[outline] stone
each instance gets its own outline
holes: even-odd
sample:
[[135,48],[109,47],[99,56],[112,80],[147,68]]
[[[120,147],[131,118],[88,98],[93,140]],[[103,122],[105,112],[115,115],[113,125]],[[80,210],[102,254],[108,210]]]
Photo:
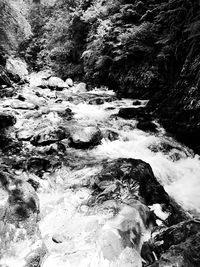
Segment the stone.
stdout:
[[65,131],[59,128],[59,129],[52,128],[48,128],[43,130],[39,132],[38,132],[32,137],[31,142],[34,146],[44,146],[49,145],[53,143],[57,142],[65,138]]
[[33,104],[26,101],[21,101],[17,99],[14,99],[10,100],[6,100],[3,105],[5,107],[10,107],[14,109],[25,109],[32,110],[36,108],[37,107]]
[[62,79],[57,77],[50,77],[48,81],[48,87],[52,89],[59,90],[61,90],[66,87],[66,85]]
[[0,112],[0,129],[5,128],[12,126],[16,123],[16,119],[15,116],[14,116],[11,114],[6,113],[2,112]]
[[75,92],[87,92],[87,87],[86,83],[82,82],[80,83],[78,83],[75,87]]
[[34,133],[31,131],[27,130],[24,130],[17,132],[17,139],[20,140],[24,141],[28,141],[33,137]]
[[19,58],[15,58],[11,57],[7,59],[6,64],[6,68],[8,72],[14,76],[18,75],[21,80],[25,80],[28,75],[28,67],[25,61],[21,61],[23,60]]
[[119,139],[119,134],[116,132],[111,130],[107,130],[103,133],[104,137],[105,138],[111,141],[114,141]]
[[107,183],[111,182],[116,184],[116,189],[114,193],[109,192],[109,198],[113,199],[114,195],[115,195],[116,191],[123,195],[126,192],[125,187],[130,188],[130,193],[133,197],[135,193],[136,197],[138,195],[144,199],[147,205],[151,205],[157,203],[165,203],[168,205],[170,201],[168,195],[165,191],[162,185],[159,184],[154,175],[150,165],[145,162],[141,160],[125,158],[121,158],[114,160],[105,162],[102,170],[95,178],[93,182],[92,187],[96,188],[96,193],[99,187],[99,191],[102,195],[102,183]]
[[89,100],[89,102],[88,103],[92,105],[99,105],[104,104],[104,99],[102,98],[96,98]]
[[101,143],[102,135],[100,129],[97,127],[92,126],[88,126],[86,127],[75,127],[75,128],[70,130],[69,146],[78,149],[88,149],[98,145]]
[[65,240],[65,236],[61,234],[55,234],[52,236],[52,240],[56,243],[63,243]]
[[74,114],[70,108],[67,108],[61,111],[57,111],[58,115],[67,120],[72,120]]
[[72,87],[73,85],[74,84],[72,79],[71,78],[67,78],[65,82],[69,87]]
[[[9,173],[4,170],[0,172],[0,186],[8,195],[8,197],[4,207],[5,211],[4,222],[8,223],[12,223],[16,225],[21,221],[26,223],[27,220],[30,221],[29,219],[33,220],[33,224],[32,227],[35,227],[37,221],[37,217],[39,212],[39,200],[35,191],[31,185],[27,182],[23,181],[23,179],[17,178],[13,179],[13,176]],[[30,231],[31,226],[29,225],[29,229]]]
[[29,159],[28,158],[27,165],[27,169],[28,171],[37,175],[40,177],[42,177],[43,173],[49,171],[51,167],[51,164],[49,160],[44,158],[38,157],[34,157]]
[[142,107],[138,107],[140,108],[121,108],[118,113],[118,116],[125,119],[143,119],[144,121],[147,120],[151,120],[152,118],[152,116],[149,111]]
[[147,132],[145,131],[150,132],[156,133],[158,129],[157,128],[156,124],[151,121],[139,121],[137,125],[137,128],[141,130]]

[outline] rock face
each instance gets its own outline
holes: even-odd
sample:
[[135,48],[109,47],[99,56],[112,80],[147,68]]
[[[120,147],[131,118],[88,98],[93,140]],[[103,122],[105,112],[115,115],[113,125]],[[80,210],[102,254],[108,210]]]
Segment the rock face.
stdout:
[[28,38],[31,34],[31,28],[22,11],[24,8],[25,4],[20,1],[12,1],[2,0],[0,4],[0,18],[1,32],[0,45],[4,52],[9,53],[13,50],[15,52],[18,48],[19,44],[24,40]]

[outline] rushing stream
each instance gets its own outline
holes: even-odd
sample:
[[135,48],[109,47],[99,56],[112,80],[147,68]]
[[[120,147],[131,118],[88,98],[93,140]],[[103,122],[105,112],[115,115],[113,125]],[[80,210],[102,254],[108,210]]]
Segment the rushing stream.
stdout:
[[[127,120],[114,116],[123,107],[133,107],[132,100],[125,99],[106,102],[100,105],[94,104],[89,104],[84,100],[92,96],[99,97],[115,97],[112,91],[94,90],[89,92],[82,93],[83,101],[57,101],[53,96],[50,98],[43,96],[46,102],[45,107],[50,109],[49,113],[43,117],[47,119],[54,125],[60,124],[60,119],[56,112],[62,110],[63,106],[70,108],[74,114],[73,119],[83,126],[97,126],[103,133],[107,131],[114,132],[118,138],[111,140],[104,135],[101,144],[89,150],[81,150],[69,148],[68,153],[76,158],[76,154],[80,159],[80,168],[70,168],[64,165],[54,173],[45,173],[38,191],[40,203],[40,219],[39,226],[43,240],[47,248],[48,252],[42,267],[117,267],[130,266],[140,267],[142,263],[141,257],[136,249],[125,248],[122,252],[116,231],[117,226],[124,216],[128,216],[129,210],[124,210],[114,219],[110,209],[105,210],[98,206],[94,208],[93,213],[85,204],[92,193],[88,187],[79,185],[99,172],[101,168],[99,162],[105,159],[130,158],[141,159],[150,164],[157,179],[164,187],[168,194],[172,197],[185,209],[193,215],[199,217],[200,211],[200,161],[199,156],[194,154],[188,149],[168,135],[162,127],[156,122],[158,129],[156,134],[145,132],[136,128],[137,120]],[[25,126],[30,129],[34,123],[34,118],[25,119],[23,112],[19,113],[17,126],[20,130]],[[10,267],[17,266],[21,267],[21,260],[23,256],[18,248],[19,253],[17,259],[6,258],[1,262]],[[143,240],[148,239],[149,233],[143,228]],[[162,149],[163,142],[170,146],[169,150]],[[137,108],[146,105],[147,101],[141,101],[141,105],[134,107]],[[76,92],[70,91],[67,96],[76,95]]]

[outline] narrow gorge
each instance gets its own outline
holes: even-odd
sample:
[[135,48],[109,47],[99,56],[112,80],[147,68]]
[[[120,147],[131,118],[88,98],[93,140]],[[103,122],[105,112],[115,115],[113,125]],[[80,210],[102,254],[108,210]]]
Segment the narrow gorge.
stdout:
[[164,1],[154,0],[144,1],[62,0],[42,1],[20,0],[0,0],[0,177],[0,266],[5,267],[161,267],[200,267],[200,197],[199,106],[198,64],[199,54],[198,48],[200,7],[198,1],[168,0]]

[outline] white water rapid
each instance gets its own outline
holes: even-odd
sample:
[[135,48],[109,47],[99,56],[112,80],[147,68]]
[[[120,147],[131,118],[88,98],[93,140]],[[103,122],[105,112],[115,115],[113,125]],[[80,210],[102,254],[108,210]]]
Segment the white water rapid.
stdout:
[[[73,171],[63,168],[52,177],[48,178],[50,182],[44,190],[39,193],[41,209],[41,217],[40,228],[47,247],[49,251],[49,255],[45,261],[43,267],[113,267],[133,266],[137,267],[141,266],[141,258],[136,250],[131,250],[127,249],[122,252],[116,239],[115,230],[109,221],[110,213],[101,212],[101,210],[92,215],[88,214],[87,206],[80,206],[90,197],[90,192],[88,188],[74,189],[70,189],[70,185],[80,184],[80,181],[86,179],[99,171],[95,165],[90,168],[83,167],[79,170]],[[118,133],[119,137],[118,140],[112,141],[103,138],[102,144],[84,154],[83,157],[91,156],[97,159],[118,158],[120,157],[142,159],[150,164],[156,177],[170,195],[184,208],[199,217],[200,211],[200,160],[198,155],[193,155],[190,150],[177,142],[166,134],[164,130],[159,126],[159,133],[155,134],[146,133],[137,129],[135,120],[127,120],[110,116],[116,114],[121,107],[128,107],[132,106],[132,100],[123,99],[100,105],[89,105],[86,103],[80,103],[76,105],[72,103],[67,103],[75,114],[75,118],[84,124],[98,125],[102,131],[108,129]],[[120,256],[111,261],[103,257],[102,247],[102,241],[111,255],[119,252]],[[153,152],[151,147],[159,147],[163,142],[169,145],[173,148],[168,152],[160,150]],[[106,95],[112,95],[112,92],[98,91],[92,91],[87,94]],[[56,243],[51,240],[53,235],[57,235],[64,242]],[[104,241],[99,240],[99,235],[105,232],[107,228],[109,230]],[[109,251],[109,243],[112,247]],[[146,102],[141,103],[144,106]]]
[[[140,223],[140,219],[137,212],[133,213],[128,209],[122,209],[118,215],[114,217],[112,208],[97,206],[91,211],[85,203],[91,195],[90,189],[82,185],[89,179],[99,173],[102,167],[99,163],[104,159],[130,158],[140,159],[150,164],[157,179],[164,187],[168,194],[193,216],[200,217],[200,159],[198,155],[194,155],[191,150],[179,143],[167,134],[163,128],[156,122],[158,129],[156,134],[145,132],[137,129],[137,120],[127,120],[114,116],[120,108],[132,107],[133,100],[127,99],[117,100],[115,99],[111,102],[105,102],[101,105],[89,104],[86,100],[92,96],[105,98],[114,97],[114,92],[103,90],[95,90],[78,94],[71,89],[67,90],[65,97],[63,92],[56,98],[55,93],[47,89],[37,89],[43,98],[42,110],[49,110],[48,114],[40,115],[43,122],[49,121],[55,126],[61,122],[57,112],[65,108],[70,108],[74,114],[73,119],[83,126],[97,126],[103,134],[108,130],[115,133],[117,138],[111,141],[105,135],[100,145],[90,150],[86,150],[67,148],[66,159],[79,163],[80,167],[72,168],[65,165],[53,173],[45,173],[42,180],[35,176],[34,179],[39,179],[40,187],[37,192],[40,200],[40,217],[39,226],[43,240],[47,248],[48,252],[41,266],[48,267],[142,267],[142,261],[138,248],[133,249],[129,247],[123,248],[117,230],[124,218],[129,217]],[[27,243],[22,246],[18,245],[15,257],[3,257],[0,266],[15,267],[21,267]],[[20,129],[26,127],[30,131],[37,119],[28,113],[24,115],[24,111],[16,111],[18,119],[16,126]],[[146,229],[142,229],[142,241],[148,239],[149,233]],[[69,101],[70,96],[82,98],[82,101]],[[30,87],[22,93],[28,98]],[[141,101],[141,105],[133,107],[144,107],[148,101]],[[2,105],[6,108],[11,104],[4,101]]]

